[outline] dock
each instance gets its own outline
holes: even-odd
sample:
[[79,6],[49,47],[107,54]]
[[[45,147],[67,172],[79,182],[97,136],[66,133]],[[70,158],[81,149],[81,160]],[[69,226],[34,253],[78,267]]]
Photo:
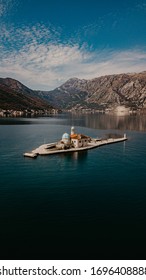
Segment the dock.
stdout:
[[114,138],[102,139],[98,140],[98,139],[91,138],[91,141],[88,142],[87,146],[83,147],[78,147],[80,148],[74,147],[73,147],[66,149],[57,149],[56,146],[57,142],[54,143],[44,144],[35,149],[28,153],[25,153],[22,155],[30,157],[35,158],[39,155],[50,155],[63,153],[76,152],[88,150],[95,148],[97,148],[101,146],[106,145],[112,144],[125,141],[127,140],[126,134],[123,135],[125,136],[118,138]]
[[36,158],[38,154],[37,154],[33,152],[28,152],[24,153],[24,155],[25,157]]

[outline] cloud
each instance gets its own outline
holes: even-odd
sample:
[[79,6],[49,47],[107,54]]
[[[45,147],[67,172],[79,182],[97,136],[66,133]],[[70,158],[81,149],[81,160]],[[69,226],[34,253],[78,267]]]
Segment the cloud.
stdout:
[[6,3],[2,0],[0,0],[0,16],[1,16],[6,12],[7,8],[7,3]]
[[15,1],[17,0],[0,0],[0,17],[2,17],[8,15],[10,11],[11,11],[13,7],[18,5],[19,4]]
[[136,7],[139,11],[140,10],[146,11],[146,2],[143,2],[138,4],[137,3]]
[[0,42],[1,43],[0,52],[1,59],[0,70],[0,76],[4,77],[8,76],[16,79],[33,89],[49,90],[59,86],[71,77],[75,77],[87,79],[92,79],[92,78],[104,75],[128,72],[139,72],[145,70],[146,60],[146,50],[134,49],[122,51],[102,50],[93,50],[85,44],[80,44],[74,41],[61,41],[61,29],[57,29],[50,25],[46,26],[42,24],[38,24],[34,26],[23,26],[17,29],[13,26],[9,27],[9,28],[5,25],[2,26],[3,30]]

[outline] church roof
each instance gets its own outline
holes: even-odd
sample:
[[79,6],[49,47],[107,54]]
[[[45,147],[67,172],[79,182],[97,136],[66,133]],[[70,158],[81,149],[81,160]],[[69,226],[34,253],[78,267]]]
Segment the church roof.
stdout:
[[89,137],[85,135],[81,134],[73,134],[69,137],[71,137],[71,139],[78,139],[79,140],[84,139],[88,139]]

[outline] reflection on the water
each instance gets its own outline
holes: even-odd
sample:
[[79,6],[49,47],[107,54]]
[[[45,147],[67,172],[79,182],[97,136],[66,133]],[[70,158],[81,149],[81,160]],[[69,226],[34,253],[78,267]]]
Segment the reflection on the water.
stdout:
[[38,125],[42,124],[49,125],[47,124],[56,125],[81,126],[96,129],[101,129],[106,130],[111,129],[124,130],[122,131],[128,130],[145,131],[146,129],[146,115],[127,115],[123,116],[113,115],[102,113],[87,114],[79,113],[62,113],[62,114],[55,116],[49,117],[27,118],[0,118],[0,125],[16,125],[20,124],[23,125],[34,124]]
[[80,151],[76,152],[72,152],[57,154],[62,158],[64,158],[65,156],[66,160],[78,161],[82,162],[82,161],[84,162],[87,157],[88,151]]
[[81,124],[84,125],[84,126],[96,129],[109,129],[128,130],[133,130],[142,131],[146,130],[146,115],[130,115],[120,116],[114,115],[104,114],[98,113],[100,114],[86,114],[82,115],[78,114],[73,114],[71,117],[75,120],[80,118],[80,122],[84,122]]
[[123,154],[125,154],[126,141],[124,141],[123,144]]

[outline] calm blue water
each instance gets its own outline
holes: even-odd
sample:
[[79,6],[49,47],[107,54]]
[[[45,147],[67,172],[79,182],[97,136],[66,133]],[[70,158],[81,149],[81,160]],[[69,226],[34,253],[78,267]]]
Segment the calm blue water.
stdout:
[[[141,259],[146,248],[145,241],[146,232],[145,228],[146,222],[146,124],[145,117],[136,116],[126,117],[117,117],[102,115],[75,115],[64,114],[46,118],[26,119],[0,119],[0,228],[1,242],[0,255],[1,259],[82,259],[109,259],[132,258]],[[71,125],[75,125],[76,131],[95,137],[100,137],[110,133],[122,134],[127,133],[128,141],[98,148],[85,152],[62,155],[41,156],[36,159],[24,158],[23,153],[37,147],[41,144],[59,140],[64,132],[69,132]]]

